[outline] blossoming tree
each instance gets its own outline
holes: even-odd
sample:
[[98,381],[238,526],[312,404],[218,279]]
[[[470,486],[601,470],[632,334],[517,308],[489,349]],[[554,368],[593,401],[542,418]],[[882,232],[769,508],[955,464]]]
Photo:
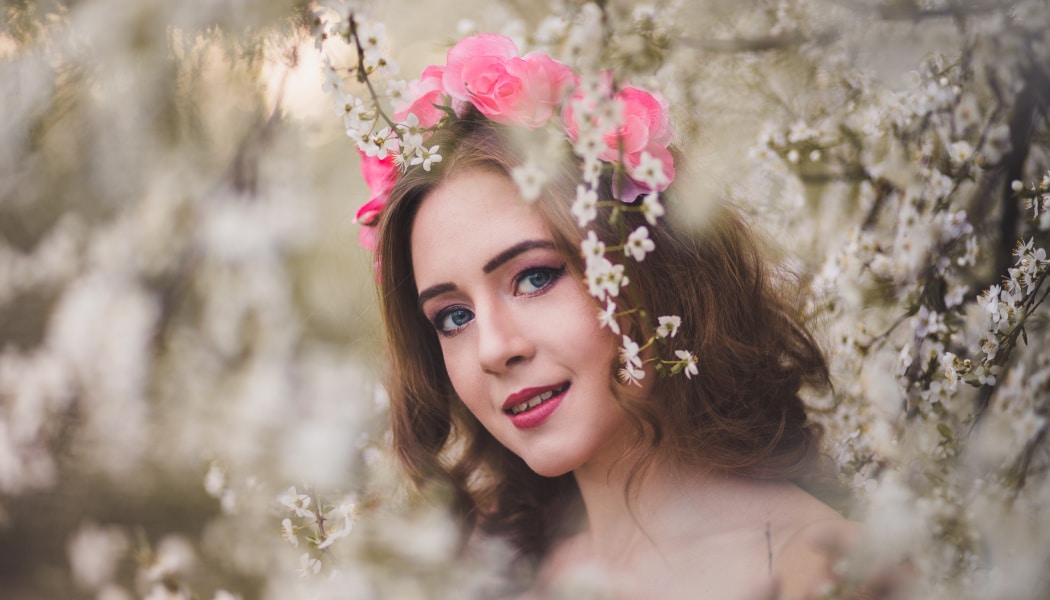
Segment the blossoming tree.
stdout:
[[[367,3],[236,3],[85,0],[77,3],[26,2],[5,4],[0,40],[0,332],[0,578],[15,597],[455,597],[496,593],[507,556],[493,544],[462,553],[440,500],[407,496],[387,455],[369,256],[350,242],[358,234],[365,245],[400,164],[439,164],[442,149],[425,143],[425,132],[467,101],[490,118],[538,130],[553,120],[563,125],[585,168],[621,168],[624,194],[688,188],[672,215],[702,227],[706,206],[728,198],[750,211],[784,268],[807,279],[807,312],[824,339],[835,377],[835,391],[809,400],[866,531],[843,562],[838,595],[902,559],[913,565],[913,597],[1043,598],[1048,593],[1050,476],[1047,245],[1050,240],[1050,11],[1042,0],[920,1],[554,2],[544,10],[516,1],[489,8]],[[601,322],[618,334],[619,290],[653,247],[647,227],[639,227],[615,247],[589,237],[581,251],[594,259],[588,282],[603,308]],[[664,365],[689,377],[703,367],[703,356],[668,345]],[[645,341],[623,337],[623,378],[638,379]],[[514,178],[525,195],[543,182],[542,147]],[[582,184],[571,202],[581,228],[596,218],[594,189]],[[652,315],[653,330],[666,342],[689,315]],[[654,192],[640,206],[651,228],[668,216]],[[601,591],[583,572],[568,597]],[[454,40],[487,32],[482,49],[457,46]],[[407,43],[429,35],[426,50]],[[560,112],[567,94],[581,101]]]

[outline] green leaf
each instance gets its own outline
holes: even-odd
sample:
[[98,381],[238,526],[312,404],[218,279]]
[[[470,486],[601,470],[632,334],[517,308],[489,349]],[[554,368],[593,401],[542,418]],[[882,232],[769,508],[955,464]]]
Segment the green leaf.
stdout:
[[955,436],[953,431],[947,424],[943,423],[937,423],[937,431],[947,440],[953,440]]
[[458,117],[452,107],[446,104],[431,104],[436,108],[447,114],[451,120],[456,120]]

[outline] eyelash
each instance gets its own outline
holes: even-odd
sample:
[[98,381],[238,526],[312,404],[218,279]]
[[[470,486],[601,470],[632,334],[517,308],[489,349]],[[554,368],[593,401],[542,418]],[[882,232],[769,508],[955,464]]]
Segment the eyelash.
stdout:
[[546,284],[534,291],[520,294],[521,296],[530,297],[542,294],[549,289],[564,275],[566,268],[564,264],[556,268],[542,267],[529,268],[521,272],[514,280],[515,292],[519,288],[522,283],[532,276],[538,274],[546,274],[550,276],[550,280]]
[[[534,297],[546,293],[565,274],[566,268],[564,264],[556,268],[544,267],[533,267],[524,270],[514,278],[515,295],[522,297]],[[453,305],[441,310],[434,316],[432,323],[436,331],[445,338],[454,336],[469,324],[469,320],[453,328],[444,328],[443,322],[457,312],[471,312],[466,308],[460,305]],[[518,293],[518,288],[531,277],[538,274],[547,274],[551,279],[537,289],[529,292]],[[474,319],[472,313],[470,321]]]

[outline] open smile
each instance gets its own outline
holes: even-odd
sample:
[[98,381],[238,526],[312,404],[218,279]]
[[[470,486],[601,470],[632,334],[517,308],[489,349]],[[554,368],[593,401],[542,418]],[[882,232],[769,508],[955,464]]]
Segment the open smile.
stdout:
[[518,429],[528,429],[539,425],[546,421],[557,408],[569,389],[571,384],[567,381],[558,385],[536,388],[528,388],[510,396],[504,404],[504,412]]
[[569,382],[565,382],[557,387],[538,393],[519,403],[515,404],[504,410],[507,414],[518,415],[536,407],[549,400],[564,393],[569,387]]

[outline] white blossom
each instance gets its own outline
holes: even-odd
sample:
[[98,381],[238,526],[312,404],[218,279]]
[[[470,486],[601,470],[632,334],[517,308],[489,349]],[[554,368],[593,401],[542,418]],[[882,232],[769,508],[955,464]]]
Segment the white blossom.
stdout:
[[209,495],[216,498],[221,496],[226,487],[226,473],[217,463],[213,462],[209,467],[204,480],[204,488]]
[[695,354],[685,350],[676,350],[675,354],[677,358],[685,363],[683,371],[686,377],[690,379],[699,373],[698,368],[698,360]]
[[660,201],[658,192],[650,192],[643,197],[643,202],[641,206],[644,215],[648,223],[652,226],[657,225],[657,220],[665,214],[665,209]]
[[626,384],[641,385],[641,381],[645,376],[645,371],[639,367],[629,364],[619,369],[618,374],[620,380]]
[[649,189],[654,190],[666,185],[668,180],[663,168],[663,164],[661,160],[651,155],[647,152],[642,152],[638,165],[633,168],[631,172],[631,177],[647,186]]
[[374,156],[382,160],[386,158],[389,152],[397,152],[399,145],[398,138],[389,127],[385,127],[380,130],[371,134],[366,142],[360,144],[362,150],[369,156]]
[[597,191],[592,188],[582,184],[576,186],[576,198],[571,208],[572,214],[576,217],[579,227],[584,227],[594,220],[597,215],[597,206],[598,198]]
[[152,560],[145,566],[144,577],[151,582],[159,582],[166,579],[176,578],[184,575],[192,569],[196,562],[196,554],[190,542],[184,536],[175,534],[168,534],[161,539],[153,550]]
[[513,180],[517,186],[523,200],[527,202],[535,201],[540,195],[544,186],[547,181],[547,176],[539,164],[532,162],[529,162],[513,168],[511,174]]
[[588,266],[593,262],[598,262],[604,260],[605,251],[606,245],[600,241],[595,232],[593,231],[588,231],[587,236],[581,243],[581,251]]
[[283,494],[277,500],[298,517],[312,520],[316,518],[316,514],[310,508],[312,501],[310,495],[298,493],[294,485]]
[[340,539],[347,537],[352,531],[356,520],[358,516],[357,509],[357,505],[349,499],[344,499],[342,502],[329,512],[325,514],[326,525],[325,532],[325,537],[317,547],[320,550],[327,548]]
[[112,580],[116,572],[118,564],[130,547],[126,534],[121,529],[112,526],[104,527],[92,524],[84,524],[69,542],[67,552],[75,581],[82,587],[91,590],[100,588]]
[[625,253],[641,263],[647,254],[655,249],[655,243],[649,237],[649,230],[644,226],[639,226],[629,235],[624,248]]
[[642,360],[640,356],[640,349],[638,344],[628,336],[624,335],[620,352],[621,363],[627,366],[633,366],[636,368],[642,368]]
[[298,547],[299,542],[297,533],[291,519],[285,517],[281,522],[281,537],[290,543],[294,547]]
[[953,162],[957,164],[961,164],[969,160],[973,155],[973,147],[968,142],[960,140],[951,144],[949,148],[949,153]]
[[598,312],[599,323],[603,327],[607,327],[615,334],[620,334],[620,328],[616,318],[616,312],[617,306],[610,297],[607,301],[606,308]]
[[419,147],[417,155],[410,160],[410,165],[417,165],[422,164],[425,171],[430,171],[432,164],[437,163],[442,161],[442,157],[439,152],[439,148],[436,144],[429,148]]
[[312,556],[308,552],[300,555],[298,573],[300,577],[305,578],[318,574],[321,570],[322,566],[320,560]]
[[408,81],[392,79],[387,81],[386,89],[385,91],[386,95],[394,105],[396,105],[404,100],[408,92]]
[[662,316],[658,317],[658,326],[656,332],[657,337],[662,338],[672,338],[676,336],[681,324],[681,317],[673,315],[669,316]]
[[624,265],[614,264],[605,258],[587,262],[585,276],[590,294],[599,299],[618,296],[621,287],[628,285],[629,279],[624,273]]

